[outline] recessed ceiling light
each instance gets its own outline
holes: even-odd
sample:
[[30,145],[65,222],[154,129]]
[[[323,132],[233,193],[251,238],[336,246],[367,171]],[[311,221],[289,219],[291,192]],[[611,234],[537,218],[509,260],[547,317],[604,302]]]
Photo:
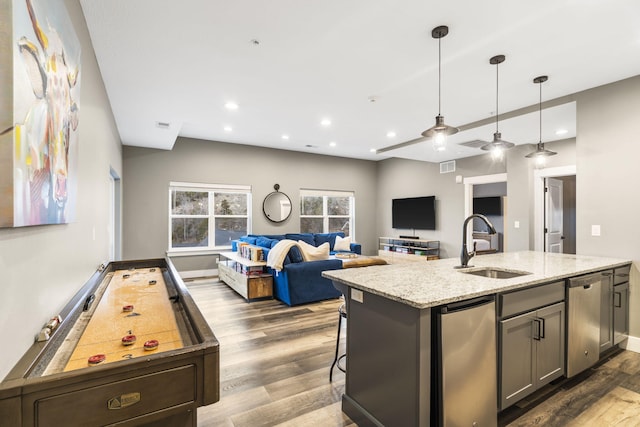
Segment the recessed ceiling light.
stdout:
[[376,153],[377,151],[377,149],[373,148],[372,147],[369,151],[372,153]]
[[224,129],[224,131],[229,132],[231,132],[233,130],[231,126],[225,126]]
[[336,142],[331,142],[329,143],[330,147],[335,147],[337,145]]
[[394,138],[396,137],[396,133],[392,131],[391,131],[386,134],[386,136],[389,138]]
[[321,125],[326,127],[331,125],[331,120],[329,119],[322,119],[322,121],[320,123]]
[[289,135],[285,134],[284,134],[280,137],[284,140],[289,140]]
[[564,129],[559,129],[556,131],[556,135],[563,135],[568,133],[568,130]]
[[225,104],[225,108],[229,110],[237,110],[239,106],[238,105],[237,103],[233,102],[228,102]]

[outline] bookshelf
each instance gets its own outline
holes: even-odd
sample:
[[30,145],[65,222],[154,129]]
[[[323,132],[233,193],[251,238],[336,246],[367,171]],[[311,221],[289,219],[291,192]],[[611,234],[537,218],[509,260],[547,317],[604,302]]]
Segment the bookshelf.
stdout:
[[273,298],[273,279],[272,275],[266,272],[266,262],[262,261],[253,261],[247,258],[242,257],[236,252],[223,252],[219,254],[218,269],[220,281],[222,281],[242,296],[249,302],[256,300],[263,299]]

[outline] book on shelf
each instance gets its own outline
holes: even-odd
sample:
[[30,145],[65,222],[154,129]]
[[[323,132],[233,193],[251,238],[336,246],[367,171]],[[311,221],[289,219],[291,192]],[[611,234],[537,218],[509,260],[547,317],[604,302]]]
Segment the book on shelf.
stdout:
[[244,258],[248,259],[252,261],[265,261],[264,252],[262,248],[248,244],[243,242],[239,244],[237,250],[239,255]]

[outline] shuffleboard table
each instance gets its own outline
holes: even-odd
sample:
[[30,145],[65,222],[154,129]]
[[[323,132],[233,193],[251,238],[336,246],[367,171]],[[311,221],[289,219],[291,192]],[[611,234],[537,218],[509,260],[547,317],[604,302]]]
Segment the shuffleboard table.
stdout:
[[123,426],[197,426],[197,407],[214,403],[219,400],[219,343],[191,297],[169,258],[132,261],[114,262],[101,266],[61,312],[48,339],[34,344],[0,384],[0,424],[25,427],[114,425]]

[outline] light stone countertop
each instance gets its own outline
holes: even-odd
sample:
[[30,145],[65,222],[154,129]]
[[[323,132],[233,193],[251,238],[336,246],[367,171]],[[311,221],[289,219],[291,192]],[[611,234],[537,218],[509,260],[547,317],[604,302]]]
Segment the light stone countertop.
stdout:
[[430,261],[325,271],[322,276],[333,281],[421,309],[477,297],[550,282],[597,271],[619,267],[630,264],[631,260],[579,255],[572,255],[527,251],[474,256],[469,263],[475,267],[494,267],[507,270],[531,272],[530,274],[508,279],[487,278],[464,273],[453,267],[460,264],[459,258],[453,258]]

